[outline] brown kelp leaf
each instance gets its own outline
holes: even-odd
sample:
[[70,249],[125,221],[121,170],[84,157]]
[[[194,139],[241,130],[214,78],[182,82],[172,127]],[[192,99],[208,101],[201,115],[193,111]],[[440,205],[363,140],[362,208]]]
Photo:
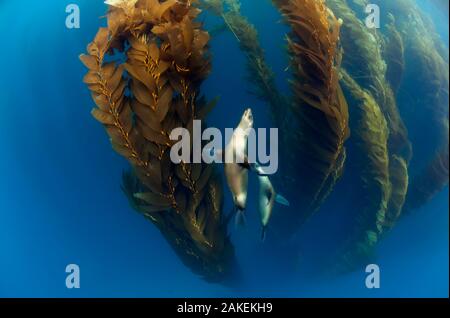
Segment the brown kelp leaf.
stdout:
[[204,48],[208,43],[210,39],[210,37],[208,33],[206,32],[197,32],[194,38],[193,45],[197,50],[200,50]]
[[194,182],[197,182],[199,179],[201,175],[202,171],[202,164],[200,163],[193,163],[195,164],[191,164],[191,177]]
[[155,16],[158,18],[156,19],[161,19],[168,10],[174,6],[177,2],[177,0],[168,0],[163,3],[157,8],[155,8]]
[[107,126],[106,129],[106,131],[112,141],[121,145],[125,144],[126,142],[125,136],[124,136],[122,132],[118,127],[114,126]]
[[111,91],[115,91],[121,82],[123,73],[124,71],[124,67],[123,65],[119,65],[111,77],[107,79],[107,88]]
[[124,96],[125,90],[127,87],[128,83],[125,81],[121,81],[119,85],[116,89],[112,95],[112,100],[115,101],[115,105],[118,111],[120,111],[120,106],[122,102]]
[[104,111],[108,112],[110,107],[109,101],[107,97],[101,94],[98,94],[94,92],[92,92],[92,98],[94,101],[97,107]]
[[143,205],[138,207],[139,210],[145,212],[152,214],[156,212],[163,212],[167,211],[170,207],[152,206],[153,205],[145,206]]
[[155,107],[155,103],[154,98],[151,94],[151,92],[147,89],[145,85],[135,80],[132,84],[132,91],[137,100],[141,103],[148,106],[153,108]]
[[106,52],[107,48],[109,33],[109,32],[108,28],[99,28],[98,32],[97,33],[93,42],[94,42],[97,48],[100,53],[100,55],[102,55]]
[[166,116],[169,109],[171,105],[171,103],[173,96],[173,91],[170,85],[167,85],[161,94],[158,100],[157,104],[156,113],[158,118],[160,122],[162,122]]
[[110,62],[102,65],[101,70],[104,78],[108,78],[112,77],[117,68],[117,63],[115,62]]
[[162,127],[157,117],[156,112],[152,110],[149,106],[143,104],[136,100],[133,100],[132,104],[133,110],[136,114],[145,124],[156,132],[158,132],[162,131]]
[[184,22],[183,28],[182,28],[184,43],[186,50],[190,51],[191,49],[192,43],[194,38],[192,22],[191,21],[188,17],[185,17]]
[[157,43],[151,42],[148,46],[147,51],[150,58],[155,62],[159,61],[160,56],[160,52],[159,47],[155,44]]
[[186,195],[183,190],[178,190],[175,196],[175,198],[178,206],[182,211],[186,210],[187,201],[186,196]]
[[185,125],[192,120],[191,115],[191,108],[186,107],[183,101],[179,98],[177,99],[175,99],[172,104],[175,108],[179,117],[182,121],[183,124]]
[[128,73],[135,79],[146,86],[149,91],[154,91],[155,89],[155,82],[153,77],[142,68],[136,66],[129,63],[125,63],[124,66]]
[[[158,64],[157,70],[156,71],[157,73],[162,74],[164,73],[170,68],[171,64],[170,62],[166,61],[160,60]],[[160,85],[164,85],[162,84],[160,83]]]
[[202,231],[203,231],[205,223],[207,216],[207,211],[204,205],[205,204],[201,204],[198,209],[197,212],[197,217],[196,222],[201,232]]
[[128,101],[124,103],[120,113],[119,118],[121,124],[125,132],[129,134],[132,128],[133,120],[131,107],[129,102]]
[[87,68],[94,71],[98,70],[99,66],[99,64],[97,58],[93,56],[83,54],[79,56],[80,59]]
[[114,125],[115,123],[115,118],[109,113],[103,111],[97,108],[94,108],[91,112],[92,115],[96,120],[105,125]]
[[138,51],[144,55],[145,57],[145,52],[147,51],[147,47],[145,43],[141,40],[135,37],[130,37],[128,40],[132,48]]
[[113,141],[111,142],[113,150],[117,152],[120,155],[128,159],[130,159],[132,156],[132,152],[129,147],[126,147],[121,144],[116,143]]
[[160,132],[156,132],[152,129],[149,127],[139,119],[136,120],[136,125],[141,134],[149,141],[162,145],[166,145],[170,143],[170,139],[165,135]]
[[84,76],[83,81],[86,84],[97,84],[100,80],[100,79],[97,72],[91,71],[90,71]]
[[133,196],[144,201],[153,206],[157,206],[165,208],[169,208],[171,206],[171,202],[168,198],[161,195],[150,192],[145,192],[147,193],[137,193]]
[[217,96],[209,102],[205,104],[204,105],[198,112],[196,117],[201,120],[204,120],[209,114],[216,106],[220,99],[220,96]]
[[211,176],[213,171],[213,167],[211,164],[207,164],[204,168],[201,175],[196,184],[197,188],[199,190],[204,188],[207,184]]

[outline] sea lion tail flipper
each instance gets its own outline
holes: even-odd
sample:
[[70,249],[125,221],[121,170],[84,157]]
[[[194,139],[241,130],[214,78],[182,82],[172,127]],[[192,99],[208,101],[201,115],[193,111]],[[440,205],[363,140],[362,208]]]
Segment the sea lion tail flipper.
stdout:
[[261,237],[261,241],[264,242],[266,237],[267,227],[268,226],[263,226],[262,228]]
[[279,194],[277,194],[275,198],[275,201],[280,204],[286,206],[290,206],[290,204],[288,200],[286,198]]
[[245,210],[235,209],[236,213],[235,218],[235,227],[237,228],[241,228],[245,227],[246,222],[245,218],[244,211]]

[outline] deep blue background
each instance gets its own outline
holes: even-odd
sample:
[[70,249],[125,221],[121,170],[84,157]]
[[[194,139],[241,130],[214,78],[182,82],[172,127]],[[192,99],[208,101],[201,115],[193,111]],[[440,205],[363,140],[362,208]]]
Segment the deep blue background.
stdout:
[[[314,296],[329,297],[336,296],[389,297],[448,296],[448,189],[436,197],[432,202],[401,222],[379,245],[378,252],[382,275],[381,290],[367,290],[364,285],[365,269],[333,280],[309,279],[301,270],[315,265],[307,254],[321,249],[321,242],[333,241],[333,228],[341,221],[339,211],[329,204],[309,222],[297,242],[306,251],[298,253],[298,271],[286,274],[278,266],[280,262],[260,243],[257,217],[252,199],[248,217],[249,229],[232,234],[238,257],[249,283],[240,290],[232,290],[203,282],[184,267],[156,229],[142,217],[131,210],[119,187],[122,170],[126,167],[126,162],[112,151],[103,128],[90,117],[90,110],[93,104],[88,91],[81,81],[85,71],[78,58],[104,21],[99,19],[107,9],[100,0],[52,1],[22,1],[0,0],[0,29],[4,32],[0,54],[2,73],[0,80],[0,296],[38,297],[121,296],[139,297],[158,296]],[[234,127],[245,107],[253,107],[258,126],[268,126],[267,107],[245,92],[245,60],[231,34],[222,34],[211,42],[214,57],[213,72],[203,87],[203,92],[210,98],[221,94],[222,99],[209,119],[210,124],[220,128]],[[243,0],[242,10],[258,28],[268,61],[279,75],[286,65],[283,33],[285,29],[278,14],[267,1]],[[71,262],[81,266],[81,290],[67,290],[65,286],[65,266]],[[65,6],[75,2],[81,7],[81,30],[68,30],[65,26]],[[445,16],[435,14],[435,22],[447,38],[448,21]],[[212,27],[218,21],[208,17],[206,23]],[[254,190],[249,194],[254,198]]]

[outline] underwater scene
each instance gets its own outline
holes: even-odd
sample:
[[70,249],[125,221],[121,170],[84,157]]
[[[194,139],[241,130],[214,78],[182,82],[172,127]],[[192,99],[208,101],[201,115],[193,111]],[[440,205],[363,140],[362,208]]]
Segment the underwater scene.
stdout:
[[447,0],[81,0],[22,1],[0,0],[0,24],[5,36],[0,53],[3,72],[0,83],[2,145],[0,155],[0,297],[413,297],[449,297],[449,21]]

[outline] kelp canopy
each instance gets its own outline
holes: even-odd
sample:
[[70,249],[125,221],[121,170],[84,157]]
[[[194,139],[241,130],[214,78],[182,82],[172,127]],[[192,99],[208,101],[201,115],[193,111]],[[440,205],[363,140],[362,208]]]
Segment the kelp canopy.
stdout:
[[[223,281],[229,278],[231,272],[235,269],[233,248],[227,234],[227,228],[222,210],[222,184],[212,165],[200,164],[173,164],[168,155],[173,142],[168,137],[173,128],[182,127],[192,130],[193,119],[203,119],[211,107],[200,94],[200,85],[210,72],[210,58],[208,52],[209,35],[196,20],[200,10],[194,5],[197,1],[174,1],[141,0],[136,2],[135,6],[111,7],[107,15],[108,27],[100,29],[95,39],[88,47],[88,54],[79,57],[90,70],[84,79],[90,90],[97,107],[92,111],[93,116],[104,125],[114,149],[129,161],[133,171],[124,175],[123,188],[132,206],[157,226],[186,265],[209,281]],[[124,55],[124,59],[115,58],[118,53]]]
[[[197,18],[201,8],[221,18],[225,27],[232,33],[247,60],[247,75],[252,93],[269,104],[274,125],[280,128],[280,172],[274,181],[292,201],[293,207],[273,216],[272,238],[282,243],[293,236],[314,213],[318,211],[333,191],[339,193],[341,180],[346,168],[351,168],[353,218],[349,222],[349,230],[333,257],[331,272],[345,272],[371,260],[376,243],[398,222],[404,211],[419,207],[448,184],[448,125],[448,50],[434,31],[431,23],[410,0],[371,0],[383,7],[384,24],[380,30],[369,29],[362,21],[367,0],[271,0],[291,30],[287,36],[288,73],[291,96],[284,96],[276,87],[276,75],[265,60],[264,50],[259,42],[258,31],[243,14],[238,0],[129,0],[110,7],[107,16],[108,26],[101,29],[81,60],[90,69],[84,80],[91,91],[96,107],[91,113],[105,128],[116,151],[130,162],[132,170],[124,174],[122,187],[132,206],[156,225],[186,265],[209,281],[226,282],[236,271],[236,263],[222,207],[223,198],[221,177],[211,164],[172,164],[168,155],[174,143],[168,137],[173,128],[183,127],[192,130],[193,119],[205,119],[214,102],[208,102],[201,94],[201,85],[210,72],[209,35]],[[427,125],[436,127],[438,139],[424,166],[417,165],[414,160],[420,141],[408,131],[418,117]]]

